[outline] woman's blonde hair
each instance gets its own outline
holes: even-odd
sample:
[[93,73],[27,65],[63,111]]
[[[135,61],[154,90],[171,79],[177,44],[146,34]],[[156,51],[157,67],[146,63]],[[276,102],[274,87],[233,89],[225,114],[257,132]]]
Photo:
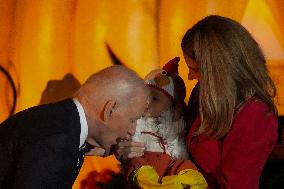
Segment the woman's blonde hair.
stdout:
[[274,103],[273,98],[276,94],[276,89],[274,84],[268,73],[266,65],[266,61],[261,49],[257,43],[246,29],[242,25],[235,21],[221,16],[212,15],[205,18],[200,21],[187,31],[182,40],[181,46],[185,55],[193,59],[199,66],[201,76],[199,90],[199,110],[202,120],[199,132],[214,138],[221,138],[230,130],[236,107],[250,97],[254,96],[268,105],[270,111],[277,115],[277,110]]

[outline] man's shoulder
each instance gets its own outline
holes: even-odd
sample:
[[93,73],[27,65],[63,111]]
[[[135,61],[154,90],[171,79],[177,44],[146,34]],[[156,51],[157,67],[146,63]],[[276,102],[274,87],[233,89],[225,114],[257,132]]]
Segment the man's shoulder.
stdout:
[[42,112],[47,113],[45,112],[56,113],[64,112],[69,113],[76,112],[76,107],[72,99],[64,99],[66,100],[59,101],[54,103],[44,104],[36,106],[26,109],[18,113],[38,113]]
[[11,119],[16,119],[29,120],[33,122],[38,119],[43,119],[43,121],[49,121],[45,123],[47,123],[55,121],[58,119],[64,119],[65,117],[70,118],[76,118],[73,116],[78,114],[77,111],[76,107],[74,103],[71,99],[68,99],[54,103],[41,105],[31,107],[20,112],[11,117]]
[[75,137],[79,136],[80,132],[80,122],[78,112],[76,107],[72,99],[68,99],[56,103],[41,105],[29,108],[18,113],[8,119],[2,123],[0,127],[4,133],[10,133],[14,135],[21,136],[29,137],[31,136],[36,138],[45,135],[51,135],[57,133],[65,133],[70,135],[70,137]]

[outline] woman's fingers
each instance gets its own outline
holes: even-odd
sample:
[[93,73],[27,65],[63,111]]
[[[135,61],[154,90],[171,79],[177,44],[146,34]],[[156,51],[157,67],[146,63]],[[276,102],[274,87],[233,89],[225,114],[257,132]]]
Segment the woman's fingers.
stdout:
[[142,153],[132,153],[128,154],[128,157],[129,159],[142,156],[144,155],[144,152],[140,152]]
[[122,148],[118,148],[118,150],[117,150],[119,154],[125,154],[125,155],[133,153],[135,154],[136,153],[144,153],[145,148],[143,147],[120,147]]
[[128,161],[128,160],[136,157],[140,157],[140,156],[144,155],[144,152],[132,152],[128,153],[119,153],[116,155],[117,159],[124,163]]
[[118,146],[121,148],[134,147],[138,147],[145,148],[145,145],[143,143],[130,140],[122,140],[118,142]]

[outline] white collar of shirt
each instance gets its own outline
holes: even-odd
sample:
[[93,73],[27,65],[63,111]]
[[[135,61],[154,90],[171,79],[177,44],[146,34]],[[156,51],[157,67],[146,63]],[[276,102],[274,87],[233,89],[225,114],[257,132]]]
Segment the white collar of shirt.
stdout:
[[81,129],[80,136],[80,143],[79,148],[84,144],[87,138],[88,132],[88,128],[87,121],[84,110],[82,106],[78,100],[74,98],[73,99],[73,100],[77,108],[79,114],[80,120]]

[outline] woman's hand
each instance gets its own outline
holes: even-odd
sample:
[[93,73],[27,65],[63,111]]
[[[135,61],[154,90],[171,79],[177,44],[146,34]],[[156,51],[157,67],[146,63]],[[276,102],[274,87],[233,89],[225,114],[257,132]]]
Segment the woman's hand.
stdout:
[[118,139],[116,144],[113,149],[113,152],[117,159],[123,163],[132,158],[137,157],[144,155],[145,146],[143,143],[132,141],[130,138],[129,140],[123,139]]

